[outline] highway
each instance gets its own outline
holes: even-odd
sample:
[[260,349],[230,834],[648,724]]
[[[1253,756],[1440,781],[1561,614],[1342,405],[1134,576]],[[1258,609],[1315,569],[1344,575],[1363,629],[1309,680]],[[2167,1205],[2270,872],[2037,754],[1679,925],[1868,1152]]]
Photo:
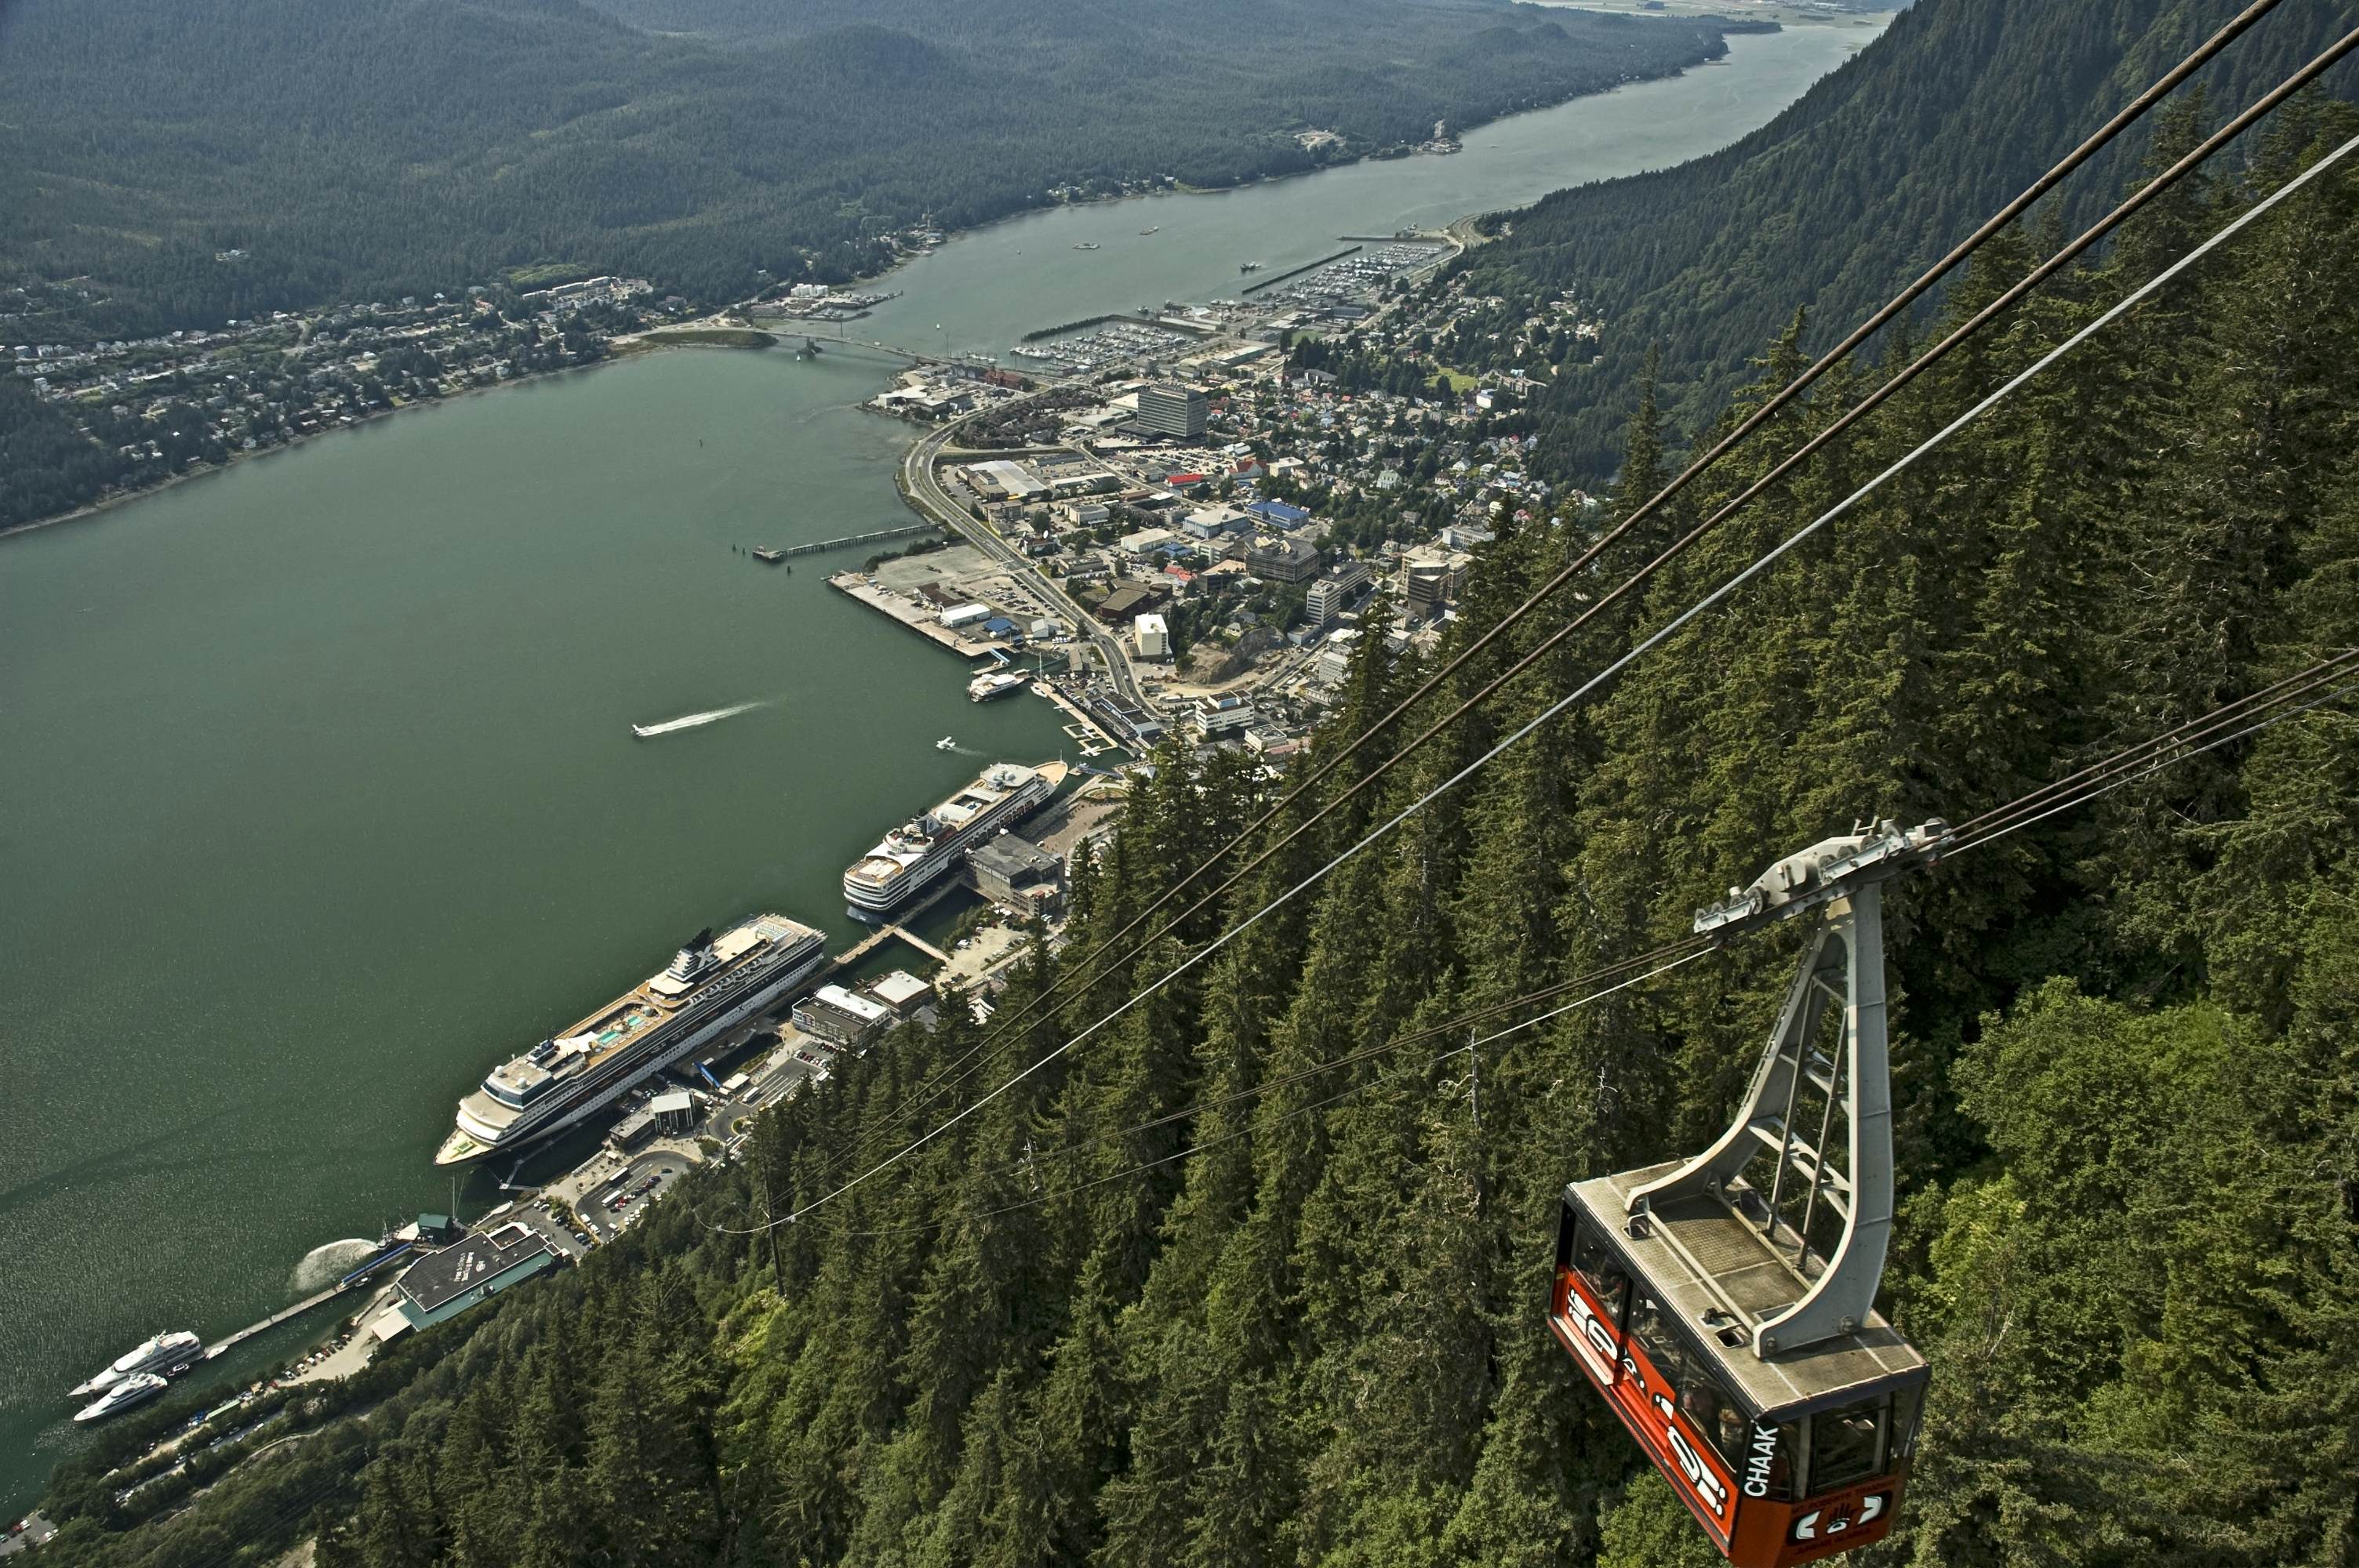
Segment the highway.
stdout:
[[1095,651],[1117,693],[1126,701],[1146,707],[1139,686],[1118,639],[989,526],[974,520],[941,485],[935,466],[956,430],[974,415],[951,421],[927,433],[905,454],[902,489],[913,506],[959,535],[1008,571],[1046,602],[1060,606]]

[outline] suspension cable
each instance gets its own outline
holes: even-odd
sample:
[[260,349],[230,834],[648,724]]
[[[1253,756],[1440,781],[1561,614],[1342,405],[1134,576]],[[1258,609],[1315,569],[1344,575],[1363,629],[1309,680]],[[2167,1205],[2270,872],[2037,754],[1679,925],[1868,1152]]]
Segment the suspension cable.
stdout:
[[[984,1219],[1041,1205],[1139,1174],[1315,1113],[1366,1088],[1397,1080],[1589,1005],[1680,968],[1718,949],[1706,943],[1679,957],[1585,996],[1473,1040],[1397,1073],[1382,1074],[1294,1109],[1117,1171],[973,1215],[955,1214],[901,1226],[842,1232],[844,1239],[910,1233],[936,1228],[955,1219]],[[1462,1019],[1399,1039],[1362,1054],[1361,1059],[1467,1026]],[[753,1235],[795,1220],[792,1215],[752,1228],[708,1227],[726,1235]],[[1274,1088],[1346,1063],[1341,1058],[1266,1087]],[[1159,1120],[1103,1137],[1099,1141],[1161,1124]],[[1004,1176],[1022,1167],[1012,1164],[991,1173]]]
[[[2307,685],[2298,695],[2318,694],[2292,706],[2275,705],[2277,711],[2195,744],[2209,730],[2166,746],[2132,748],[2141,755],[2122,754],[2114,776],[2052,800],[2046,806],[1980,833],[1941,852],[1944,861],[1995,841],[2064,811],[2088,803],[2125,785],[2138,782],[2159,771],[2302,716],[2359,688],[2359,679],[2347,678],[2351,672],[2346,667],[2339,679],[2332,676]],[[2222,724],[2234,724],[2237,719],[2249,719],[2262,708],[2248,708]]]
[[[2337,41],[2071,242],[1691,530],[1558,630],[1387,759],[1132,948],[1129,957],[1169,934],[1451,724],[1549,654],[1551,651],[1958,346],[2100,241],[2359,45],[2359,28]],[[1006,1052],[1021,1020],[1064,982],[1060,976],[1003,1033],[995,1033],[942,1070],[931,1088],[914,1091],[907,1107],[920,1112]],[[1107,943],[1109,947],[1165,900],[1159,899]],[[979,1055],[983,1059],[954,1077],[951,1076]],[[888,1132],[904,1119],[897,1116],[886,1124]]]
[[[1007,1043],[1059,990],[1104,974],[1116,945],[1333,773],[1370,741],[1593,564],[1624,536],[1933,288],[1943,276],[2101,150],[2277,5],[2278,0],[2254,1],[1833,347],[1751,414],[1631,514],[1582,552],[1261,814],[1130,919],[1073,970],[1058,977],[970,1051],[943,1068],[933,1085],[916,1088],[888,1127],[936,1102],[946,1077],[995,1043]],[[1221,894],[1367,783],[1387,772],[1443,727],[1437,725],[1365,775],[1344,795],[1321,806],[1306,823],[1121,957],[1130,958]],[[1442,721],[1452,721],[1533,662],[1527,657]]]
[[2071,796],[2075,802],[2114,771],[2136,765],[2145,755],[2191,743],[2222,728],[2310,692],[2322,682],[2336,679],[2359,655],[2359,649],[2346,651],[2124,750],[1960,825],[1954,830],[1960,841],[1978,838],[1994,829],[2013,830],[2010,819],[2040,810],[2054,799]]
[[[893,1166],[1068,1053],[1223,948],[1548,722],[1561,714],[1749,582],[2123,316],[2359,148],[2359,135],[2354,135],[2261,200],[1788,538],[1766,552],[1602,670],[1306,877],[1092,1023],[943,1121],[788,1215],[789,1221],[821,1206]],[[2357,30],[2341,47],[2359,43]]]

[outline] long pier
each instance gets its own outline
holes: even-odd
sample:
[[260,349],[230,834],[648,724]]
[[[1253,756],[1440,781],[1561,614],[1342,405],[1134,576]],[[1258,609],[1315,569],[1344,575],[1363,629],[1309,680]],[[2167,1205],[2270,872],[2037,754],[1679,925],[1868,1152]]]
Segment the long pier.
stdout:
[[365,1282],[364,1278],[356,1277],[329,1287],[290,1305],[257,1323],[247,1326],[206,1347],[205,1359],[216,1358],[243,1343],[304,1314]]
[[1352,255],[1364,248],[1363,243],[1354,243],[1344,249],[1263,278],[1241,289],[1241,295],[1251,295]]
[[769,558],[773,559],[811,554],[928,533],[940,532],[937,524],[927,522],[899,525],[856,535],[773,548]]

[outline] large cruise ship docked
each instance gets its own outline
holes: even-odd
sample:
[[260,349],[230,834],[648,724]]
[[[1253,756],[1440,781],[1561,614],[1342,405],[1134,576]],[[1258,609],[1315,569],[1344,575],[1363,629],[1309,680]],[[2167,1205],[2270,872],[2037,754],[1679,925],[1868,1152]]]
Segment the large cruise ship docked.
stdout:
[[716,939],[709,928],[682,947],[666,970],[552,1038],[497,1067],[459,1104],[455,1130],[435,1156],[437,1165],[453,1165],[518,1151],[581,1122],[647,1077],[726,1033],[815,973],[825,961],[824,939],[819,931],[774,913],[753,917]]
[[960,863],[967,853],[1046,801],[1055,790],[1059,771],[999,762],[987,767],[977,779],[932,809],[896,829],[847,870],[842,881],[850,917],[877,924]]

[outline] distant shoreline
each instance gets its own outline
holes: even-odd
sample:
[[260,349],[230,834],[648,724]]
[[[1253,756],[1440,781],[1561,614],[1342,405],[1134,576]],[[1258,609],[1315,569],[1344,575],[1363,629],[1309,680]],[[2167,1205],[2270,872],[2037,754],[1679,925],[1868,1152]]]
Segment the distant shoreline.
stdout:
[[[592,371],[660,350],[756,345],[663,338],[666,333],[705,330],[670,326],[607,338],[608,356],[593,363],[538,372],[429,399],[372,411],[343,426],[306,433],[263,449],[233,452],[225,463],[207,465],[103,496],[66,512],[0,528],[0,541],[100,514],[130,502],[157,495],[183,483],[230,471],[242,462],[290,451],[324,437],[353,431],[386,416],[543,381],[571,373]],[[855,285],[885,280],[919,259],[944,250],[958,239],[1067,207],[1084,208],[1165,197],[1212,196],[1343,169],[1380,159],[1375,150],[1307,168],[1269,175],[1227,186],[1130,192],[1021,209],[965,228],[948,231],[942,244],[896,255],[885,268],[855,276]],[[1733,37],[1782,32],[1785,22],[1728,17],[1696,0],[1696,9],[1680,8],[1668,15],[1693,19],[1711,15],[1734,24],[1722,37],[1722,52],[1702,61],[1630,82],[1619,82],[1466,124],[1459,133],[1556,109],[1582,99],[1608,96],[1623,87],[1679,79],[1698,67],[1725,61]],[[1584,9],[1609,15],[1666,15],[1625,11],[1574,0],[1524,0],[1540,9]],[[1841,13],[1813,25],[1888,22],[1894,9]],[[742,329],[771,336],[773,347],[789,329],[785,327]],[[749,309],[752,300],[718,307],[710,316]]]

